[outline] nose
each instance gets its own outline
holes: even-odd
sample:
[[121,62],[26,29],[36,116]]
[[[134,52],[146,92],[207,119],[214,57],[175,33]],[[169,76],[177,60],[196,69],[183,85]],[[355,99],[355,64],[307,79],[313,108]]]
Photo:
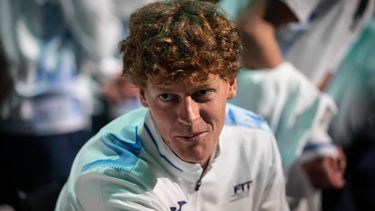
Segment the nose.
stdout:
[[187,126],[191,126],[197,119],[199,119],[200,114],[199,113],[199,106],[197,102],[195,102],[190,96],[182,99],[178,109],[178,117],[177,121],[182,124]]

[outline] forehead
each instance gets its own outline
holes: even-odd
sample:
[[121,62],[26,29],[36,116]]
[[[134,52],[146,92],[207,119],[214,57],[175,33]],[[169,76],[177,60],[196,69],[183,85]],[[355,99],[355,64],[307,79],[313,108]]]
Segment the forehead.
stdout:
[[148,80],[146,87],[157,90],[171,91],[182,92],[207,87],[218,87],[226,83],[225,82],[225,81],[218,76],[220,75],[214,74],[209,74],[206,80],[196,81],[191,82],[189,83],[185,83],[187,82],[183,80],[179,80],[172,82],[164,83],[156,82],[151,81],[153,80]]

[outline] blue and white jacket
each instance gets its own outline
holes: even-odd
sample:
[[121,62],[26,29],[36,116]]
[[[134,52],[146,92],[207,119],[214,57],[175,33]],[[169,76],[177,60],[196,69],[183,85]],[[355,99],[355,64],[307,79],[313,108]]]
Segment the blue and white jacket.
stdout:
[[248,111],[232,105],[228,105],[225,124],[219,138],[218,145],[212,154],[208,167],[204,174],[200,165],[185,162],[178,158],[167,146],[163,141],[153,122],[147,109],[141,108],[118,118],[105,127],[82,148],[75,161],[69,178],[59,197],[56,210],[134,210],[145,211],[149,210],[166,211],[205,211],[216,210],[257,211],[264,210],[281,211],[288,210],[285,195],[285,185],[279,152],[273,134],[264,120],[260,117]]

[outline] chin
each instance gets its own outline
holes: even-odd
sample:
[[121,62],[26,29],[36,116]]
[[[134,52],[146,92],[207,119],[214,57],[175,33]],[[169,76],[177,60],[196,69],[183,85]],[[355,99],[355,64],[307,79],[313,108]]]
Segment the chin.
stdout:
[[206,156],[204,154],[200,153],[194,154],[194,152],[190,152],[188,156],[183,156],[181,157],[185,162],[201,164],[206,162],[206,161],[210,155]]

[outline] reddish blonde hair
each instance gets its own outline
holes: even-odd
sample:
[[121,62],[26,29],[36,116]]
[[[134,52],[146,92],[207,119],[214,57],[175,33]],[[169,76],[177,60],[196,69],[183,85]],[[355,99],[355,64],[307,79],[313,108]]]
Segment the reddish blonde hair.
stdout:
[[159,83],[168,83],[178,81],[185,83],[193,83],[206,80],[209,74],[218,74],[222,79],[227,81],[235,78],[239,70],[239,57],[241,46],[238,32],[233,23],[226,19],[223,13],[219,12],[215,4],[208,2],[189,0],[175,0],[171,1],[156,2],[149,4],[132,14],[130,20],[130,34],[125,40],[120,43],[121,52],[123,53],[123,75],[127,77],[136,85],[140,87],[145,87],[148,81]]

